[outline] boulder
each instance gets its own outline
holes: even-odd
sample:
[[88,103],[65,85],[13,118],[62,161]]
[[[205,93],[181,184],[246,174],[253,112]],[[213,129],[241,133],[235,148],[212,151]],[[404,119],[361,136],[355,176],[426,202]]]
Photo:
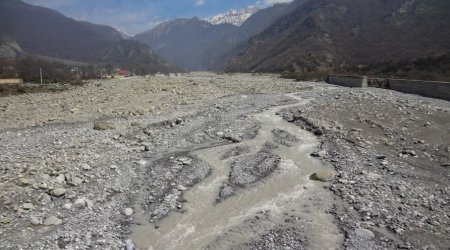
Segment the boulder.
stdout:
[[94,130],[115,130],[116,128],[116,126],[114,124],[106,122],[98,122],[94,123]]
[[336,177],[336,173],[332,170],[321,170],[311,175],[311,179],[313,180],[325,182],[329,182],[332,181]]
[[62,224],[62,220],[58,218],[55,216],[52,215],[48,217],[44,220],[43,225],[47,226],[54,225],[58,225]]

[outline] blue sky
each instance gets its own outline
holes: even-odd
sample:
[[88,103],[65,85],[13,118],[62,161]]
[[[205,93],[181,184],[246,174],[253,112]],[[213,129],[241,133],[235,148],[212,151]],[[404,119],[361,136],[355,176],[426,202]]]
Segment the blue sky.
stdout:
[[195,16],[204,18],[218,14],[231,9],[237,9],[246,7],[252,5],[258,5],[265,7],[280,2],[288,2],[292,0],[23,0],[26,2],[36,5],[48,7],[56,10],[69,17],[79,20],[89,21],[94,23],[110,25],[127,33],[133,35],[151,28],[161,22],[181,17],[191,17]]

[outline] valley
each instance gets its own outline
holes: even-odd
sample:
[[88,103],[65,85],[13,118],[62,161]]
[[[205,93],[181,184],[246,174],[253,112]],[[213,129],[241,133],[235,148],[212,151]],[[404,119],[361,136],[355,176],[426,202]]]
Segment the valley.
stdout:
[[370,250],[403,249],[450,250],[450,42],[450,0],[257,0],[221,1],[202,0],[180,1],[100,1],[0,0],[0,249],[112,249],[135,250],[203,249],[298,250]]
[[281,248],[300,249],[444,249],[448,248],[450,153],[450,107],[448,102],[383,89],[367,88],[344,88],[320,82],[299,82],[279,78],[275,75],[190,73],[177,76],[154,76],[92,81],[84,85],[53,93],[37,93],[0,98],[0,172],[0,233],[2,249],[70,248],[117,249],[277,249]]

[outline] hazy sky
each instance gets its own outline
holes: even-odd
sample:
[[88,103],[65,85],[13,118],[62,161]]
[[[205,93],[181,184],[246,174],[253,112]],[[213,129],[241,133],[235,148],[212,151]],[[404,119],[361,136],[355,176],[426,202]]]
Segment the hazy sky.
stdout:
[[218,14],[230,9],[238,9],[253,5],[267,6],[276,3],[293,1],[291,0],[23,0],[26,2],[36,5],[48,7],[56,10],[69,17],[79,20],[88,21],[99,24],[106,24],[114,27],[132,35],[149,29],[161,22],[180,17],[191,17],[196,16],[203,18]]

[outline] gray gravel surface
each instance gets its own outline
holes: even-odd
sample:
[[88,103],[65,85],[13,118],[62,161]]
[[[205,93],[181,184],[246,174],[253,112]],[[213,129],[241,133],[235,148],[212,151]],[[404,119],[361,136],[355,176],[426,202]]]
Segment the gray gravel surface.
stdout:
[[448,249],[450,245],[450,208],[450,169],[444,164],[450,160],[450,106],[449,102],[400,93],[381,89],[353,89],[340,87],[326,92],[299,93],[303,96],[318,96],[312,105],[296,110],[288,110],[283,114],[286,119],[321,136],[322,144],[316,155],[334,166],[339,176],[330,189],[345,202],[336,207],[335,215],[347,238],[343,247],[350,249],[381,249],[390,248],[413,249]]
[[[284,119],[312,132],[319,137],[321,144],[311,155],[335,169],[336,177],[324,187],[334,194],[334,205],[331,211],[346,240],[335,249],[448,249],[450,245],[450,188],[450,103],[446,102],[379,89],[330,88],[324,83],[293,82],[272,76],[228,75],[198,73],[172,77],[139,77],[93,82],[61,92],[0,97],[0,131],[0,249],[122,249],[134,245],[128,238],[133,226],[150,222],[156,225],[172,212],[182,212],[187,201],[182,195],[210,175],[212,166],[190,153],[195,150],[242,142],[256,137],[260,124],[249,116],[271,107],[295,103],[286,93],[296,93],[303,98],[311,100],[310,104],[278,112]],[[280,146],[288,147],[302,138],[283,130],[272,130],[275,144],[268,143],[263,150],[252,154],[249,148],[237,146],[223,153],[222,159],[230,161],[229,177],[218,195],[222,199],[246,189],[248,185],[268,178],[277,171],[280,160],[273,151]],[[250,241],[235,246],[241,249],[308,249],[308,230],[290,224],[292,219],[287,212],[285,222],[275,226],[268,231],[255,233]],[[260,215],[247,223],[256,229],[258,224],[264,224],[266,219]]]

